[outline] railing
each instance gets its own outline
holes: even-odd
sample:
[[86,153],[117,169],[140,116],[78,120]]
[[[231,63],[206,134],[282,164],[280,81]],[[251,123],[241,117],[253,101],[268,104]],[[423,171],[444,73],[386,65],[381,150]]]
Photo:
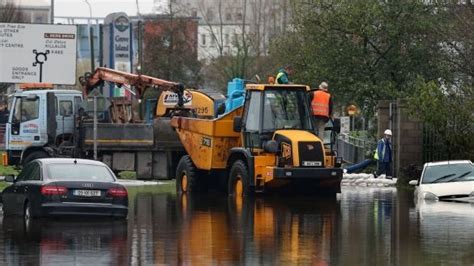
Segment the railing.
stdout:
[[372,156],[376,146],[376,143],[372,141],[352,137],[346,134],[340,134],[338,138],[336,143],[336,147],[338,154],[338,156],[342,157],[344,162],[350,163],[352,164],[360,162],[366,159],[367,155]]

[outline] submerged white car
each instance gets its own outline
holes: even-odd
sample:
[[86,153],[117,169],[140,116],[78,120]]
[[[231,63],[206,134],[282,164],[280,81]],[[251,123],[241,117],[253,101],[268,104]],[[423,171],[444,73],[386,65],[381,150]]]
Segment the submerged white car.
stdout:
[[415,195],[418,199],[435,200],[464,201],[462,202],[474,202],[474,164],[468,160],[459,160],[457,161],[453,161],[431,162],[424,165],[423,171],[420,180],[410,180],[410,185],[416,185]]

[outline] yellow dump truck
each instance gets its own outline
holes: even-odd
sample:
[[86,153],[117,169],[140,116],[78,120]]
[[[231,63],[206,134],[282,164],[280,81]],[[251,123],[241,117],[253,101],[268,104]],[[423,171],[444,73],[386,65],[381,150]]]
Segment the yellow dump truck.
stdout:
[[176,180],[177,192],[198,191],[214,184],[223,184],[230,195],[242,196],[271,189],[297,186],[325,193],[335,194],[340,191],[340,183],[342,178],[341,159],[336,157],[334,152],[316,135],[310,111],[308,97],[309,87],[300,85],[247,84],[244,105],[216,119],[204,119],[185,117],[174,117],[171,121],[187,153],[179,162],[176,171]]

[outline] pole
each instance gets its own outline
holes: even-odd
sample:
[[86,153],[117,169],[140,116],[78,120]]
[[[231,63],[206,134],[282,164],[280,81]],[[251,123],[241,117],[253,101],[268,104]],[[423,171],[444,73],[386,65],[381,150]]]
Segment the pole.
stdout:
[[97,160],[97,96],[94,96],[93,105],[94,114],[93,125],[93,152],[94,160]]
[[91,4],[90,4],[88,0],[84,0],[87,5],[88,5],[89,9],[89,13],[90,17],[88,20],[89,35],[90,49],[91,70],[91,73],[93,73],[95,68],[94,56],[93,45],[93,29],[91,28],[92,10]]
[[89,31],[90,47],[91,66],[91,73],[93,73],[95,69],[95,62],[94,49],[93,32],[93,27],[89,27]]
[[54,24],[54,0],[51,0],[50,16],[50,23],[53,24]]

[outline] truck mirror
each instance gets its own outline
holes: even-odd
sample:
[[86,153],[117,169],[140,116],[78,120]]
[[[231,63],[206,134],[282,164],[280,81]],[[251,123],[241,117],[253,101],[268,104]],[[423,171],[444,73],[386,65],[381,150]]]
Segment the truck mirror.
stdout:
[[235,116],[233,120],[233,128],[234,132],[241,132],[242,126],[242,117],[240,116]]
[[277,141],[273,140],[268,140],[270,141],[266,141],[264,145],[264,151],[266,152],[273,153],[277,153],[279,150],[279,146]]
[[5,182],[12,183],[14,183],[15,179],[16,178],[12,175],[9,175],[5,176]]

